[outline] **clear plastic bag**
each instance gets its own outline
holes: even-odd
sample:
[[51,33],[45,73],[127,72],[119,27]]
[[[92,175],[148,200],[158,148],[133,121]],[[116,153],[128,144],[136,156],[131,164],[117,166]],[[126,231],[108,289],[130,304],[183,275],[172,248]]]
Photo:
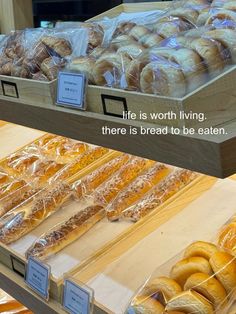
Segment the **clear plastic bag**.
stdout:
[[234,299],[234,295],[236,288],[236,259],[232,255],[217,248],[214,244],[201,241],[199,241],[190,245],[184,252],[157,269],[154,273],[139,290],[127,309],[127,313],[139,313],[162,314],[166,313],[217,314],[229,314]]
[[70,197],[72,193],[70,186],[65,183],[58,182],[53,184],[42,190],[34,196],[32,197],[32,201],[24,203],[13,210],[10,211],[3,216],[0,220],[1,229],[0,230],[0,242],[5,244],[9,244],[17,240],[23,236],[28,233],[41,223],[47,218],[58,210]]
[[81,210],[75,214],[65,221],[57,225],[48,231],[38,238],[26,252],[26,257],[32,256],[43,259],[57,253],[64,248],[76,240],[80,237],[90,229],[105,216],[105,212],[103,207],[99,205],[92,205]]
[[77,181],[73,184],[74,195],[77,200],[78,200],[87,196],[94,192],[95,188],[96,189],[104,182],[108,179],[132,158],[131,155],[125,154],[123,154],[119,156],[106,163],[99,167],[91,173],[81,179]]
[[132,206],[123,211],[122,215],[124,219],[128,219],[135,222],[139,220],[148,214],[162,204],[171,197],[196,178],[197,174],[189,170],[181,169],[176,169],[170,173],[167,177],[158,184],[153,187],[151,191],[144,195],[142,199]]
[[217,240],[219,247],[230,252],[231,254],[236,255],[236,217],[234,216],[222,227],[217,236]]
[[112,221],[117,220],[122,216],[122,212],[131,206],[139,200],[159,182],[170,172],[170,168],[169,168],[163,164],[155,163],[151,168],[147,169],[144,173],[139,176],[125,189],[120,192],[117,196],[106,208],[106,212],[108,219]]

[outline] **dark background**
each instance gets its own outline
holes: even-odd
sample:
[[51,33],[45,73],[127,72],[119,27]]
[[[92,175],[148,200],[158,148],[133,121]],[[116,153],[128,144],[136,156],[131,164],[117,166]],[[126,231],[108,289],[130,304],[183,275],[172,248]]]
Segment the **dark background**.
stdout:
[[63,0],[33,0],[34,17],[35,25],[36,27],[40,26],[40,21],[51,21],[55,22],[58,20],[67,21],[74,20],[78,20],[83,21],[95,16],[113,7],[122,3],[122,0]]

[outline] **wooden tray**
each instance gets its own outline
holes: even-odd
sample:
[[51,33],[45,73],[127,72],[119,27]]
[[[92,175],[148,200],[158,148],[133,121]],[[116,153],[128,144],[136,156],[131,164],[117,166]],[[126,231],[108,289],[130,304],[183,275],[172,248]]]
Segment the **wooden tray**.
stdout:
[[[136,113],[138,121],[140,111],[144,112],[148,114],[153,113],[167,113],[171,111],[176,114],[177,119],[162,119],[156,120],[148,119],[143,122],[151,122],[160,125],[165,125],[177,127],[205,127],[214,126],[235,119],[236,115],[235,101],[236,93],[235,87],[236,81],[236,66],[232,66],[216,78],[210,81],[189,94],[182,98],[165,97],[148,94],[127,91],[111,88],[89,86],[87,99],[88,101],[88,106],[87,110],[93,112],[118,117],[122,117],[124,111],[130,111]],[[98,20],[106,16],[112,18],[124,12],[129,13],[160,9],[166,10],[171,4],[171,2],[150,2],[152,3],[123,4],[93,18],[92,21]],[[183,111],[187,114],[192,112],[197,113],[204,113],[206,120],[199,123],[198,121],[189,119],[180,119],[180,111]]]
[[12,101],[19,103],[32,104],[44,107],[49,107],[55,104],[56,96],[56,92],[57,80],[49,82],[39,81],[8,76],[0,75],[0,99]]
[[[180,252],[189,244],[194,241],[199,240],[214,241],[215,236],[219,229],[236,211],[235,203],[236,199],[235,191],[236,183],[230,179],[220,180],[210,177],[203,177],[200,181],[174,201],[163,208],[162,213],[157,213],[142,226],[112,247],[78,272],[73,274],[75,279],[85,283],[95,290],[95,297],[97,305],[106,313],[112,313],[119,314],[123,313],[126,306],[137,290],[158,267]],[[172,211],[172,219],[167,219]]]

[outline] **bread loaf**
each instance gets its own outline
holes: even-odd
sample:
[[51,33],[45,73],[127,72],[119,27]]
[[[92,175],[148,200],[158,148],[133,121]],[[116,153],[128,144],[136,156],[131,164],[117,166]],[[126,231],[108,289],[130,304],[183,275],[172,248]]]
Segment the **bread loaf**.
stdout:
[[63,57],[67,56],[72,54],[72,49],[71,45],[68,40],[61,38],[54,37],[50,36],[44,36],[46,37],[41,38],[41,42],[48,48],[54,50],[58,56]]
[[157,163],[150,168],[143,174],[137,177],[125,190],[121,191],[118,195],[114,200],[114,201],[107,206],[106,211],[108,219],[112,221],[120,218],[123,211],[132,205],[136,202],[143,196],[168,174],[168,172],[171,170],[162,164]]
[[80,57],[73,59],[73,60],[69,65],[68,69],[70,70],[74,70],[78,72],[86,75],[89,84],[94,84],[93,69],[95,65],[95,59],[90,57]]
[[89,230],[94,225],[104,217],[105,215],[103,207],[98,205],[94,205],[86,208],[80,211],[76,214],[63,223],[56,226],[52,229],[47,232],[43,235],[27,250],[26,255],[27,259],[30,255],[31,256],[39,258],[45,258],[55,254],[76,240]]
[[74,194],[77,199],[81,199],[82,197],[90,194],[91,193],[110,177],[131,159],[131,156],[127,154],[123,154],[119,156],[106,163],[94,171],[73,184],[73,186]]
[[71,195],[71,190],[69,185],[62,183],[52,185],[48,190],[43,190],[38,194],[33,202],[19,207],[15,210],[10,213],[2,217],[2,219],[5,223],[0,230],[0,242],[5,244],[9,244],[17,240],[29,232],[43,222],[48,217],[59,209]]

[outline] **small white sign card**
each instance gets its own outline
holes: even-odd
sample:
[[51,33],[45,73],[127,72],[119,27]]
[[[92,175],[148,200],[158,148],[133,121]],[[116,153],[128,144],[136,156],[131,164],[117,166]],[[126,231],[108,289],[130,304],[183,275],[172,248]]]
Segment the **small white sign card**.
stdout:
[[68,278],[64,280],[63,301],[63,307],[68,313],[73,314],[88,314],[93,313],[94,303],[94,292],[93,290],[82,283],[78,282],[71,278]]
[[44,299],[48,301],[49,299],[50,278],[51,273],[51,269],[49,265],[43,263],[39,260],[35,258],[31,257],[29,257],[26,270],[25,279],[26,284],[35,292],[39,295]]
[[86,96],[87,82],[87,78],[85,74],[74,72],[61,71],[58,76],[57,97],[57,105],[69,107],[81,110],[85,110],[86,108]]

